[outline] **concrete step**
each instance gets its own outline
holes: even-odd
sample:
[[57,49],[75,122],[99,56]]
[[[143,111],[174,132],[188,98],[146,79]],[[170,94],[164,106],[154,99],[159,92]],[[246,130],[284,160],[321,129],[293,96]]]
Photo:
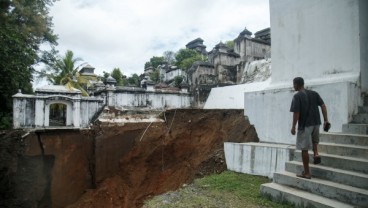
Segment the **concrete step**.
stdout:
[[[310,170],[312,174],[312,177],[316,177],[322,179],[329,180],[334,182],[343,184],[348,185],[359,188],[368,189],[368,174],[361,173],[333,168],[319,165],[316,165],[310,164]],[[297,174],[302,172],[303,170],[303,166],[302,162],[292,161],[285,163],[285,167],[286,171],[291,172]]]
[[352,157],[363,158],[368,158],[368,146],[353,145],[343,144],[330,143],[320,142],[318,146],[318,151],[321,153],[331,154],[336,155]]
[[355,134],[368,134],[368,124],[356,124],[350,123],[352,124],[343,124],[342,128],[342,132],[346,133]]
[[262,184],[260,188],[261,195],[270,199],[274,201],[287,203],[291,203],[296,207],[303,207],[308,208],[312,207],[325,208],[353,208],[354,206],[331,199],[327,198],[298,189],[283,185],[274,183],[269,183],[265,184]]
[[368,105],[366,106],[358,106],[358,114],[361,113],[368,113]]
[[368,206],[368,190],[363,189],[345,185],[325,180],[317,178],[307,179],[296,177],[296,173],[286,172],[282,173],[275,173],[274,175],[273,182],[279,184],[301,189],[312,193],[318,195],[339,201],[344,203],[351,204],[359,206]]
[[[321,165],[329,167],[336,168],[344,170],[354,171],[362,173],[368,173],[368,160],[366,159],[358,158],[343,156],[333,155],[329,154],[319,153],[323,161],[319,164]],[[301,152],[300,150],[296,150],[294,156],[294,160],[300,162],[302,162],[301,157]],[[310,157],[309,160],[310,163],[313,163],[313,156],[312,152],[309,152]]]
[[342,133],[321,133],[320,136],[320,142],[326,142],[342,144],[355,145],[368,146],[368,135],[361,135]]
[[368,113],[360,113],[356,115],[353,115],[353,119],[351,123],[366,124],[368,124]]

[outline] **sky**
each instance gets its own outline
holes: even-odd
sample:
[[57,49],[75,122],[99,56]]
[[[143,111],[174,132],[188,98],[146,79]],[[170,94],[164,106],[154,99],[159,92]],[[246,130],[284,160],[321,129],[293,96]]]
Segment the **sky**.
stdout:
[[130,75],[134,73],[140,74],[144,72],[144,64],[153,56],[162,56],[164,51],[177,51],[185,46],[189,42],[199,37],[203,39],[208,51],[221,41],[224,42],[235,39],[245,27],[254,34],[255,32],[270,26],[269,4],[268,0],[145,0],[59,0],[50,9],[50,14],[53,18],[53,25],[54,33],[58,35],[58,49],[61,55],[65,55],[66,49],[74,52],[75,56],[84,59],[79,64],[89,64],[95,68],[95,74],[102,75],[103,71],[110,72],[116,67],[120,68],[124,75]]

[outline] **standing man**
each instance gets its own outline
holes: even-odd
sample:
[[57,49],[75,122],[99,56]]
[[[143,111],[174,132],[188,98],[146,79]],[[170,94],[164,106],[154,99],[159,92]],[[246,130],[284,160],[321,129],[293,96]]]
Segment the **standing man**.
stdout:
[[313,148],[314,156],[314,164],[318,164],[321,162],[321,158],[318,153],[317,146],[319,142],[319,132],[321,121],[318,106],[322,107],[321,108],[324,120],[324,130],[330,125],[328,121],[327,114],[327,110],[325,105],[322,99],[318,93],[314,91],[304,89],[304,80],[300,77],[296,77],[293,81],[294,90],[298,92],[293,96],[293,99],[291,105],[290,112],[293,112],[293,118],[291,132],[292,136],[296,134],[296,124],[298,123],[297,133],[296,148],[302,151],[301,152],[304,170],[302,173],[297,175],[297,176],[302,178],[311,179],[311,174],[309,168],[309,158],[308,151],[312,145]]

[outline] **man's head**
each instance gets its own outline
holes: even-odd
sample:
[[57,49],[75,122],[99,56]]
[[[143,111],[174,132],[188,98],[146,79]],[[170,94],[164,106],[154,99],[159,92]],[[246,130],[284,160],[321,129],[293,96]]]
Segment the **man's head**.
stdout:
[[293,85],[295,90],[298,91],[304,88],[304,79],[301,77],[297,77],[293,79]]

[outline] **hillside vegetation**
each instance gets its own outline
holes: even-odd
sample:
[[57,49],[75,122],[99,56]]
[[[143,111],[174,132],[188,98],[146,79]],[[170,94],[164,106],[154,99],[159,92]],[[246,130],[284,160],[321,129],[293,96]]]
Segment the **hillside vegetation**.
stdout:
[[195,180],[191,185],[185,185],[176,191],[166,193],[155,197],[145,202],[144,207],[147,208],[186,208],[190,207],[207,208],[244,208],[265,207],[276,208],[293,207],[285,204],[278,204],[260,196],[259,191],[260,184],[270,182],[268,178],[263,177],[237,173],[229,171],[226,171],[220,174],[213,174],[200,179]]

